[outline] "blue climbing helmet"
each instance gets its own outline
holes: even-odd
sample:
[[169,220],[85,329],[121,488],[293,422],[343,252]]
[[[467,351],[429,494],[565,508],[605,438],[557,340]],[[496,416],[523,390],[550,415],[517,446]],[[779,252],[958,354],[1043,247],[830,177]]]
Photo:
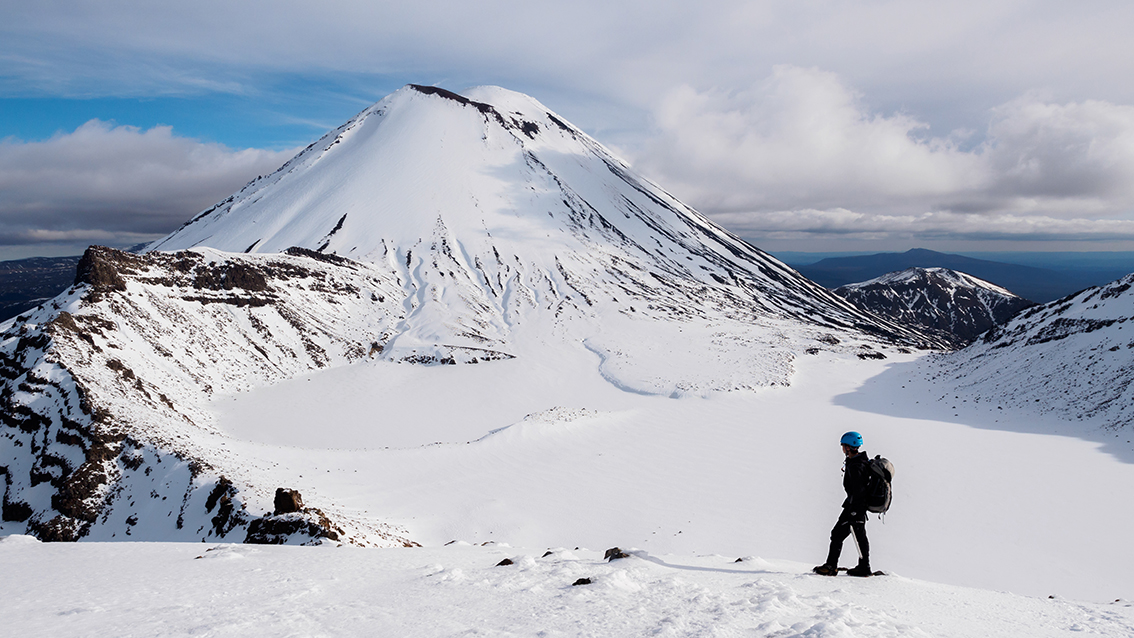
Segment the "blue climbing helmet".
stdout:
[[841,444],[856,448],[861,447],[863,443],[863,437],[857,432],[851,431],[845,433],[842,437],[840,441]]

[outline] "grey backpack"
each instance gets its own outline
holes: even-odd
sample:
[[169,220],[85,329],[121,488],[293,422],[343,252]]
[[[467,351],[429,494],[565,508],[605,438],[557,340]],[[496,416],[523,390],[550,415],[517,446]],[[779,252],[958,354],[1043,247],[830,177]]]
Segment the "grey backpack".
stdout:
[[892,498],[892,488],[891,483],[894,472],[894,466],[889,460],[880,456],[877,456],[869,461],[868,466],[872,475],[872,485],[868,488],[867,505],[867,511],[881,514],[887,512],[890,506]]

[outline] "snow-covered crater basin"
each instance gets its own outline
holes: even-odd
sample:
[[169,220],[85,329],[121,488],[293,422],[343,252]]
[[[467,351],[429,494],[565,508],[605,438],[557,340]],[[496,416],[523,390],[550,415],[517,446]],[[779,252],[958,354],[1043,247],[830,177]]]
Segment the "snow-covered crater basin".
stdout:
[[[823,560],[829,532],[842,502],[840,434],[849,429],[864,433],[867,453],[888,456],[898,467],[893,508],[883,523],[873,518],[868,525],[875,567],[926,580],[1040,596],[1053,595],[1097,601],[1134,598],[1127,572],[1114,566],[1134,563],[1128,537],[1134,518],[1127,502],[1134,466],[1082,437],[1056,434],[1042,415],[1009,413],[947,396],[927,380],[914,354],[876,361],[825,352],[798,358],[792,386],[678,399],[621,391],[598,373],[595,355],[580,346],[577,360],[527,361],[520,359],[465,366],[418,366],[373,362],[332,370],[216,401],[220,425],[230,435],[217,438],[257,483],[300,489],[306,501],[399,525],[417,542],[434,547],[455,539],[504,542],[527,547],[627,545],[658,553],[758,555],[815,564]],[[853,562],[853,546],[847,545],[844,562]],[[561,374],[573,365],[579,374]]]

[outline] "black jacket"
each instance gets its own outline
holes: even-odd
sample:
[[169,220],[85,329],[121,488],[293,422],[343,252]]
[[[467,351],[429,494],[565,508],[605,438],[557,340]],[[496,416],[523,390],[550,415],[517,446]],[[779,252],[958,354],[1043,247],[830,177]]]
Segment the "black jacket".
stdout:
[[842,508],[857,511],[865,511],[867,503],[866,502],[871,478],[871,471],[869,467],[869,457],[863,450],[847,459],[844,470],[843,485],[848,497],[843,502]]

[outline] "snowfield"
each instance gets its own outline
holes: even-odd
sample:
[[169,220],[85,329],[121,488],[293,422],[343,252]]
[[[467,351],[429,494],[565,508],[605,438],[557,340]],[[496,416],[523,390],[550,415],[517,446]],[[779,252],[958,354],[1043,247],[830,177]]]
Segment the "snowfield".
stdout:
[[[0,538],[0,561],[7,577],[0,582],[6,634],[16,636],[401,636],[649,636],[966,637],[981,638],[1086,635],[1124,637],[1134,632],[1134,604],[1124,601],[1106,604],[1031,597],[930,583],[894,575],[870,579],[826,578],[805,573],[808,565],[749,556],[672,556],[632,550],[629,558],[605,562],[602,551],[583,548],[521,549],[498,544],[399,549],[138,543],[42,544],[27,536]],[[514,564],[496,566],[506,558]]]
[[[1132,282],[1127,280],[1031,311],[971,348],[945,356],[918,349],[943,342],[856,308],[678,202],[533,99],[491,87],[464,96],[412,85],[390,96],[138,256],[96,247],[83,257],[75,286],[48,304],[0,325],[0,574],[0,628],[15,635],[408,635],[981,636],[1132,635],[1134,448],[1129,420]],[[892,575],[868,579],[814,577],[842,502],[840,434],[863,432],[866,452],[886,456],[896,465],[892,511],[868,524],[873,566]],[[602,551],[618,545],[632,557],[605,564]],[[238,541],[322,546],[233,545]],[[841,564],[857,560],[849,542]]]

